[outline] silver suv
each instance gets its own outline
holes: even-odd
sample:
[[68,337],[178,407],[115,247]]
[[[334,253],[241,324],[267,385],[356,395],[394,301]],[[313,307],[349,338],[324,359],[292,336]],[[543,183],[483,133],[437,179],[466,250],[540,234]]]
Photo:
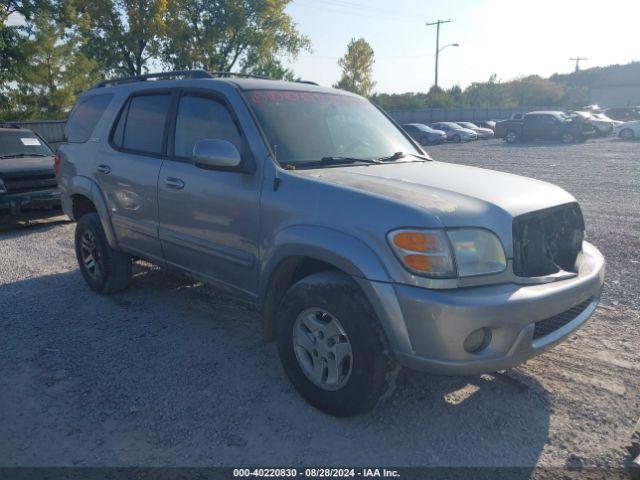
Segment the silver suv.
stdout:
[[604,259],[595,247],[584,241],[584,221],[579,206],[571,195],[554,185],[509,174],[433,161],[399,126],[366,99],[348,93],[301,82],[284,82],[194,70],[150,75],[100,83],[80,97],[68,122],[57,169],[64,211],[77,222],[75,241],[80,271],[92,290],[107,294],[124,289],[130,281],[132,261],[139,258],[178,269],[261,306],[264,338],[277,341],[282,366],[295,387],[308,402],[331,414],[345,416],[370,409],[390,393],[400,366],[443,374],[462,375],[494,371],[515,366],[565,339],[586,321],[598,304],[604,277]]

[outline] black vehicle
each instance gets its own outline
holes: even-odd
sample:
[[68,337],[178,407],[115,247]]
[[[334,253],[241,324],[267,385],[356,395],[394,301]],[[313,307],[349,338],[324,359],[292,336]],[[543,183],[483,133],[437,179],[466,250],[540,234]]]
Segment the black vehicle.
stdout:
[[593,126],[579,117],[570,117],[559,111],[538,111],[527,113],[522,120],[505,120],[496,124],[495,137],[504,138],[509,144],[514,142],[540,139],[553,140],[559,140],[565,143],[581,142],[595,136],[596,132]]
[[414,123],[412,124],[403,124],[402,127],[412,138],[422,145],[429,145],[440,144],[446,142],[446,133],[440,130],[437,130],[423,124]]
[[609,108],[604,111],[605,115],[614,120],[627,122],[628,121],[633,121],[640,120],[640,106],[634,106],[636,107],[631,107]]
[[61,213],[60,195],[54,170],[54,152],[44,139],[31,130],[12,126],[8,127],[0,126],[0,216],[1,220],[36,217],[45,217]]

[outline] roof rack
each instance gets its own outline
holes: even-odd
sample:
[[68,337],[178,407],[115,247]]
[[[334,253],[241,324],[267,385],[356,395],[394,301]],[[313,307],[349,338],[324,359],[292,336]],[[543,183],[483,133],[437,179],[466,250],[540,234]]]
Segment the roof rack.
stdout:
[[107,86],[138,82],[146,81],[150,79],[168,79],[180,77],[197,79],[200,78],[230,78],[234,77],[241,78],[270,79],[265,76],[240,73],[230,72],[211,72],[201,69],[194,70],[181,70],[165,72],[161,72],[125,77],[102,81],[92,86],[91,89],[103,88]]
[[306,84],[312,85],[319,86],[319,84],[313,81],[299,79],[294,81],[297,83]]

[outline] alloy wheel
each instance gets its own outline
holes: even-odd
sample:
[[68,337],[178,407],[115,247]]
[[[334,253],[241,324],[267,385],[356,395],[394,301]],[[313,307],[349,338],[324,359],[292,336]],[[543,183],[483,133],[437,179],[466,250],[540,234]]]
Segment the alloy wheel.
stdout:
[[91,231],[86,231],[82,234],[81,241],[81,253],[83,265],[90,276],[97,279],[101,276],[103,269],[101,257],[97,247],[95,237]]
[[301,369],[305,376],[317,386],[325,390],[333,391],[339,389],[346,384],[350,377],[353,367],[353,354],[349,339],[342,325],[338,319],[327,311],[320,308],[312,308],[304,311],[298,315],[293,327],[293,346],[296,358]]

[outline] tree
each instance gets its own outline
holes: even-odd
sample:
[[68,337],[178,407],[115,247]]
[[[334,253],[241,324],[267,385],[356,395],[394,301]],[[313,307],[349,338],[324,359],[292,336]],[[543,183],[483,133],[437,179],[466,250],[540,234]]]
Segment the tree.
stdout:
[[274,75],[281,78],[293,76],[292,72],[284,67],[279,59],[281,56],[295,58],[301,50],[308,50],[310,43],[307,37],[298,32],[292,18],[283,11],[291,0],[170,0],[167,17],[167,34],[161,52],[161,60],[171,69],[190,69],[201,68],[212,71],[226,71],[238,70],[245,73]]
[[26,18],[25,28],[29,35],[22,39],[21,52],[25,60],[19,63],[11,86],[6,94],[11,108],[5,115],[24,119],[37,118],[64,118],[75,101],[75,96],[97,80],[95,63],[81,53],[81,39],[66,31],[55,10],[42,9],[30,19]]
[[373,81],[373,74],[372,69],[374,62],[374,52],[372,48],[364,38],[356,39],[354,37],[348,45],[346,54],[338,61],[338,65],[342,68],[342,75],[340,79],[334,86],[366,97],[370,97],[375,86],[376,82]]
[[146,70],[149,60],[158,54],[161,41],[166,31],[165,17],[167,13],[168,0],[71,0],[72,10],[70,14],[70,23],[76,25],[77,32],[87,40],[83,48],[85,54],[98,62],[104,75],[140,75]]

